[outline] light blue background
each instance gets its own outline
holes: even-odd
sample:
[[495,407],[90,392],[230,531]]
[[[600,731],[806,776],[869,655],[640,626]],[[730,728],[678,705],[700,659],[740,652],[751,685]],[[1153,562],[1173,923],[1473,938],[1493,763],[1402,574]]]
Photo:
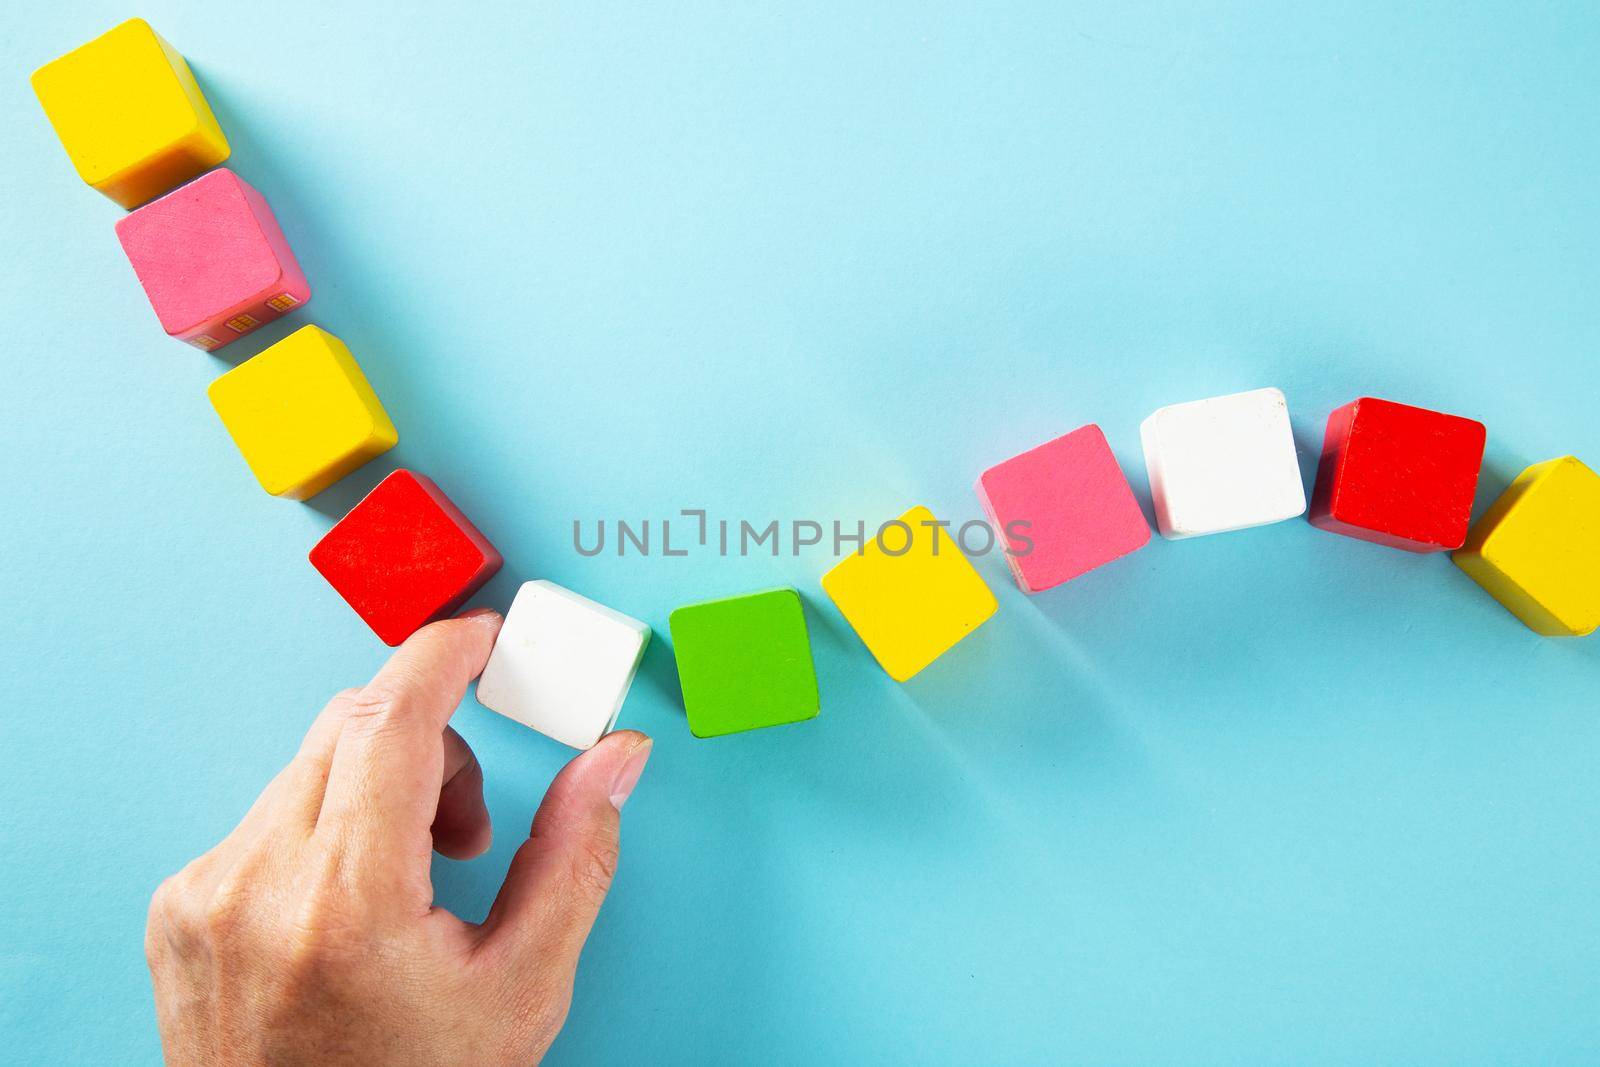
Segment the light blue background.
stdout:
[[[504,607],[518,581],[545,575],[663,627],[675,604],[788,582],[807,597],[824,709],[813,723],[702,742],[687,733],[667,640],[654,642],[622,720],[657,737],[656,756],[626,816],[623,870],[590,945],[555,1063],[1592,1063],[1600,1058],[1600,642],[1538,639],[1450,565],[1325,534],[1301,521],[1147,550],[1033,600],[986,559],[1000,615],[910,685],[887,680],[819,592],[827,558],[579,558],[571,520],[660,517],[694,506],[728,518],[881,519],[919,502],[956,521],[979,514],[970,485],[982,467],[1090,420],[1101,424],[1143,496],[1137,422],[1161,404],[1272,384],[1287,392],[1308,476],[1330,408],[1370,393],[1481,418],[1490,430],[1480,509],[1524,464],[1571,452],[1598,463],[1600,17],[1591,4],[1124,4],[464,5],[286,3],[238,9],[152,1],[138,10],[190,58],[235,147],[232,163],[274,206],[317,294],[308,309],[226,351],[240,359],[306,321],[346,338],[401,429],[398,450],[306,506],[260,493],[209,407],[203,387],[228,364],[164,338],[112,235],[118,209],[79,183],[30,93],[30,70],[135,11],[91,2],[11,10],[0,46],[3,208],[0,565],[4,575],[0,805],[0,1059],[21,1063],[138,1063],[159,1057],[140,936],[152,887],[230,828],[332,691],[367,678],[386,652],[304,561],[318,534],[395,463],[432,474],[503,550],[508,566],[479,601]],[[441,901],[478,917],[565,750],[468,702],[455,720],[485,763],[498,843],[486,860],[436,869]]]

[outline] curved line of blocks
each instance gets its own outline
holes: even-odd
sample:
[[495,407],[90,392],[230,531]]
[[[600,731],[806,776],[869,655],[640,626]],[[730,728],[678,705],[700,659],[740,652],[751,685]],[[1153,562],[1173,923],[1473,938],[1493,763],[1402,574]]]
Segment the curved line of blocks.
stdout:
[[[1527,468],[1472,527],[1470,516],[1484,453],[1486,428],[1474,420],[1366,396],[1330,413],[1314,491],[1308,507],[1283,393],[1267,388],[1162,407],[1139,428],[1158,527],[1171,540],[1237,530],[1301,516],[1325,530],[1413,552],[1451,551],[1459,567],[1537,633],[1555,636],[1587,635],[1600,626],[1600,476],[1571,455]],[[42,105],[83,180],[130,210],[115,230],[165,332],[211,352],[308,302],[311,290],[264,197],[226,168],[229,146],[184,59],[142,20],[133,19],[39,69],[31,79]],[[339,338],[308,324],[215,380],[207,395],[265,491],[305,500],[396,444],[399,435],[352,355]],[[311,550],[309,560],[382,640],[393,646],[430,621],[453,614],[502,566],[501,555],[430,479],[396,469],[339,520]],[[648,625],[541,579],[519,588],[477,689],[479,702],[573,747],[589,747],[613,727],[651,634]],[[993,466],[979,476],[975,489],[1020,589],[1037,594],[1144,547],[1151,529],[1100,428],[1090,424]],[[823,589],[887,674],[903,683],[995,614],[997,600],[939,520],[918,506],[889,522],[821,577]],[[687,716],[694,735],[706,737],[814,718],[820,705],[801,597],[789,587],[678,607],[669,620]]]

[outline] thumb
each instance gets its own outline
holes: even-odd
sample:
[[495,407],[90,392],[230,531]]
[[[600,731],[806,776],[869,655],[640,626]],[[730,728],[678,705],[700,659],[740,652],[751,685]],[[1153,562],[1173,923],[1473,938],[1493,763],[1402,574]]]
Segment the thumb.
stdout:
[[484,946],[519,968],[535,964],[543,971],[559,973],[569,983],[582,949],[610,886],[618,862],[620,809],[638,781],[651,751],[651,739],[635,730],[608,734],[593,748],[574,758],[554,779],[534,819],[530,835],[514,855],[503,886],[484,923]]

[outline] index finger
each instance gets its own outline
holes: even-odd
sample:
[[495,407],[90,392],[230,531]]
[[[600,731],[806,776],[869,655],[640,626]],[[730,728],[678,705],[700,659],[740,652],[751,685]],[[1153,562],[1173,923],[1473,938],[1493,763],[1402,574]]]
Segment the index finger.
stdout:
[[443,772],[443,730],[472,680],[483,670],[502,621],[497,613],[483,612],[430,624],[408,638],[367,686],[353,696],[335,746],[315,834],[334,837],[355,850],[371,849],[417,861],[408,865],[426,880],[432,844],[431,827],[437,808]]

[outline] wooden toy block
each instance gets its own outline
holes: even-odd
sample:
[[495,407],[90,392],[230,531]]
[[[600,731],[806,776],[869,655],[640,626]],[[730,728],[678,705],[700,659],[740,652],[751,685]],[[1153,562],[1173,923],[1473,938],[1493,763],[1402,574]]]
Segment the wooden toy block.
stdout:
[[1141,426],[1141,437],[1158,525],[1163,537],[1177,539],[1231,531],[1278,522],[1304,514],[1307,505],[1284,395],[1277,388],[1266,388],[1163,407],[1146,418]]
[[1092,423],[989,468],[977,480],[976,491],[993,527],[1009,548],[1005,557],[1020,588],[1030,594],[1052,588],[1143,547],[1150,539],[1150,528],[1101,429]]
[[704,738],[811,719],[819,713],[819,695],[801,597],[793,588],[779,588],[679,607],[668,617],[684,703],[692,734]]
[[1318,528],[1387,546],[1422,553],[1460,548],[1466,539],[1486,438],[1485,426],[1473,420],[1376,398],[1362,397],[1330,413],[1308,520]]
[[424,624],[451,615],[501,568],[502,557],[430,479],[403,469],[391,473],[329,530],[310,552],[310,562],[386,644],[395,646]]
[[263,488],[272,495],[308,499],[397,443],[397,432],[356,361],[340,339],[314,325],[306,325],[212,382],[207,393],[221,420]]
[[134,18],[36,70],[31,79],[34,91],[81,179],[125,208],[133,208],[224,161],[229,156],[229,144],[183,57],[142,19]]
[[1600,475],[1574,457],[1566,456],[1531,466],[1522,473],[1473,526],[1463,547],[1451,556],[1456,564],[1535,632],[1548,636],[1585,636],[1600,628]]
[[649,626],[546,580],[525,582],[515,596],[492,653],[477,684],[477,699],[482,705],[573,748],[588,749],[612,729],[650,637]]
[[822,577],[821,586],[884,670],[897,682],[907,681],[955,645],[995,613],[998,602],[953,538],[938,526],[930,510],[919,506],[907,511],[856,553],[843,559]]
[[269,206],[256,190],[227,169],[218,169],[128,214],[116,223],[117,235],[166,333],[207,351],[215,350],[311,299],[309,286]]

